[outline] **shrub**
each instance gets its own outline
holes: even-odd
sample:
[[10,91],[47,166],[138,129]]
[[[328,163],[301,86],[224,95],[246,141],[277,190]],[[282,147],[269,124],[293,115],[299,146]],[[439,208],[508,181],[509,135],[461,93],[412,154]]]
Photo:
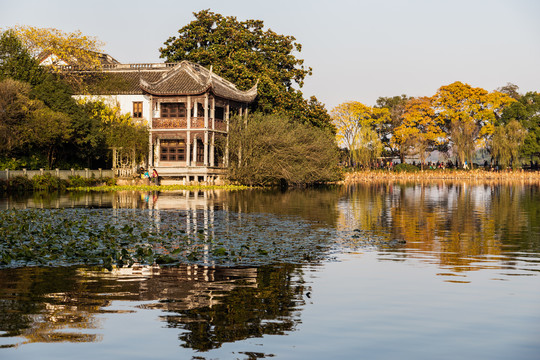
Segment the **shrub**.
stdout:
[[339,156],[338,149],[333,134],[314,127],[295,122],[283,115],[267,115],[255,114],[250,116],[246,123],[241,119],[236,118],[231,121],[229,179],[245,185],[271,185],[282,184],[305,185],[338,180],[341,175],[338,168]]
[[97,178],[93,177],[91,178],[85,178],[77,175],[75,176],[69,176],[68,187],[76,188],[91,187],[100,185],[104,183],[109,186],[116,185],[116,179],[112,178]]
[[400,163],[394,167],[394,171],[397,172],[415,172],[419,171],[419,168],[417,166],[410,164],[404,163]]
[[25,176],[17,176],[11,179],[10,179],[7,185],[7,188],[11,191],[16,191],[20,192],[25,191],[30,191],[33,189],[33,185],[32,181]]
[[32,178],[33,188],[37,190],[65,190],[67,186],[67,181],[61,179],[57,177],[47,173],[43,175],[36,175]]
[[108,186],[115,186],[116,184],[116,179],[114,178],[104,178],[102,179],[106,184]]
[[87,187],[94,186],[97,184],[97,180],[94,178],[86,178],[79,176],[81,175],[76,175],[74,176],[69,176],[68,179],[68,186],[71,187]]
[[0,193],[3,193],[7,191],[8,187],[8,181],[4,180],[1,180],[0,178]]

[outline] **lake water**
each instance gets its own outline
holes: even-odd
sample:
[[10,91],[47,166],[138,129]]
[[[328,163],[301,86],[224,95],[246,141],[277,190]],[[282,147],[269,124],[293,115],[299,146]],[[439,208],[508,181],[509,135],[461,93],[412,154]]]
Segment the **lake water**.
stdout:
[[[266,358],[289,359],[540,359],[540,186],[522,184],[508,185],[453,183],[400,184],[382,183],[345,187],[277,192],[257,190],[232,192],[102,193],[0,198],[0,255],[0,359],[249,359]],[[110,258],[128,265],[111,267]]]

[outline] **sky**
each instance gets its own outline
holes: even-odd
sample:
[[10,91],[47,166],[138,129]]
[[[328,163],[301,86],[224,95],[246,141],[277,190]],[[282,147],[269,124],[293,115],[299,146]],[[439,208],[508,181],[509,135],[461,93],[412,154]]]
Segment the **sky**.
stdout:
[[193,13],[207,8],[226,16],[234,16],[241,21],[249,19],[263,20],[266,27],[279,34],[294,36],[303,49],[295,57],[305,60],[305,65],[313,69],[313,74],[307,78],[301,90],[306,98],[314,95],[330,110],[343,102],[358,101],[368,105],[375,105],[377,98],[405,94],[409,96],[431,96],[442,86],[459,81],[491,91],[510,83],[518,85],[521,93],[540,90],[540,0],[534,0],[331,0],[275,0],[267,1],[245,0],[144,0],[97,0],[89,1],[67,0],[0,0],[0,28],[4,29],[17,25],[57,28],[67,32],[79,30],[87,35],[96,37],[105,43],[104,51],[123,63],[164,62],[159,57],[159,49],[168,38],[176,35],[178,30],[194,19]]

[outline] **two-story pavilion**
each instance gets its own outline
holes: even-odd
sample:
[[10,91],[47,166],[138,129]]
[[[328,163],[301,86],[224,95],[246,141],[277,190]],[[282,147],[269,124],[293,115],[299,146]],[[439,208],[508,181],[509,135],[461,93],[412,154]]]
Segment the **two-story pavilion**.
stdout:
[[157,169],[160,176],[177,178],[187,181],[213,181],[224,175],[228,162],[228,142],[229,118],[234,114],[243,115],[247,114],[248,104],[254,100],[257,94],[257,85],[247,91],[241,91],[232,83],[214,74],[212,70],[188,61],[177,63],[141,64],[113,64],[103,65],[103,73],[121,84],[119,90],[109,91],[105,94],[95,94],[91,97],[98,97],[119,105],[123,113],[131,113],[133,118],[147,122],[150,130],[150,145],[148,159],[148,167]]

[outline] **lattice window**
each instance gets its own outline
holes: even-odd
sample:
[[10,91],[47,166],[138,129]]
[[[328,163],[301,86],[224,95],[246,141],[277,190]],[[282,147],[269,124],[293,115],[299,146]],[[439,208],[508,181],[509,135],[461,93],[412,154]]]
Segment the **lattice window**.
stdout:
[[161,103],[161,117],[164,118],[177,118],[186,117],[186,107],[184,103]]
[[161,140],[160,145],[160,161],[185,161],[185,156],[186,146],[184,140]]

